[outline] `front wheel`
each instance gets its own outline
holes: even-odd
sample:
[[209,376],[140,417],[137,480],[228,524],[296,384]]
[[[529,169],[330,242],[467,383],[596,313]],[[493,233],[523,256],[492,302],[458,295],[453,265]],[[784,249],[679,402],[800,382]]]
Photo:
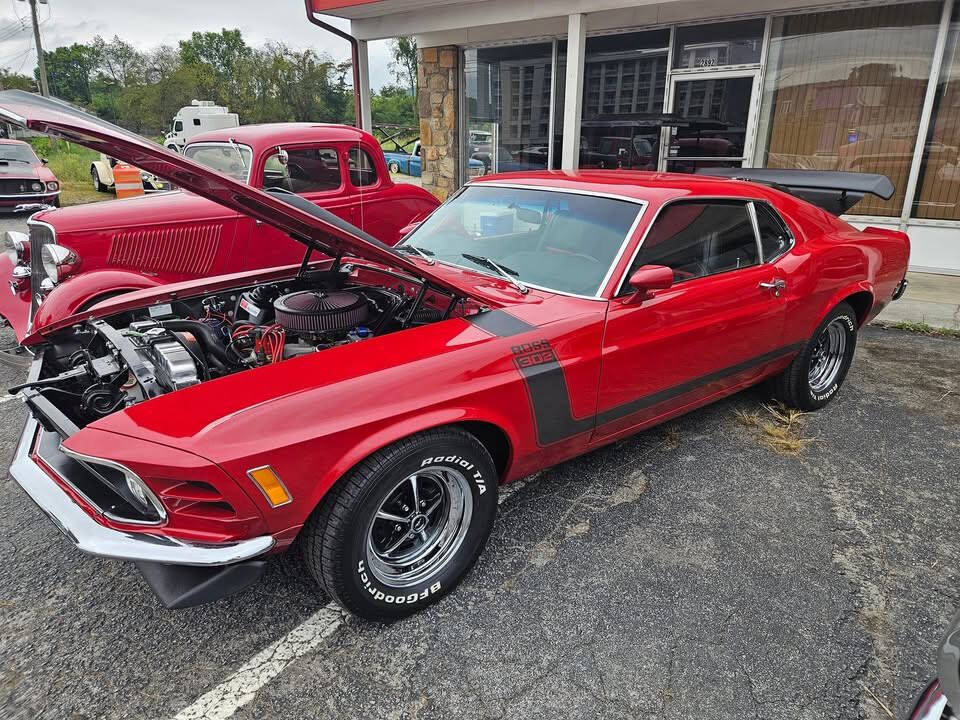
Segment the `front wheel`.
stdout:
[[395,161],[391,161],[388,166],[390,173],[395,174],[400,174],[400,164]]
[[393,444],[366,459],[336,485],[303,529],[304,562],[323,589],[345,608],[366,619],[384,621],[405,617],[431,604],[456,587],[477,560],[488,539],[497,510],[497,473],[488,452],[475,437],[455,428],[431,430]]
[[773,380],[774,395],[785,404],[807,411],[822,408],[834,397],[845,379],[851,365],[856,345],[858,324],[856,314],[847,303],[841,303],[827,315],[789,367]]

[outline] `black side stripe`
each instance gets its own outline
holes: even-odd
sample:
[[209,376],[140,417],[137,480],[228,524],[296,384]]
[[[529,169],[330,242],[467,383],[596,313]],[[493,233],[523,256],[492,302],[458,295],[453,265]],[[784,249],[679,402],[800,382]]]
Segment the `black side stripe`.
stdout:
[[513,315],[502,310],[492,310],[479,313],[465,318],[468,322],[490,334],[501,337],[509,337],[534,330],[535,326],[527,323]]
[[786,346],[681,384],[632,400],[599,413],[595,417],[574,418],[571,411],[569,393],[562,367],[546,340],[514,348],[516,365],[524,380],[537,430],[538,443],[543,446],[562,441],[678,397],[708,384],[737,374],[799,351],[803,345],[797,344]]

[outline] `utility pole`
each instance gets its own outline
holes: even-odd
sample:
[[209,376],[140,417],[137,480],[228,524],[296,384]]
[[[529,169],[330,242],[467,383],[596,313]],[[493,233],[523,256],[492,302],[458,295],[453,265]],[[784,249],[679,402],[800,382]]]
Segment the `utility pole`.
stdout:
[[47,4],[48,0],[28,0],[30,5],[36,52],[38,57],[38,65],[41,95],[45,96],[49,96],[49,91],[45,64],[37,13],[37,3],[43,4]]

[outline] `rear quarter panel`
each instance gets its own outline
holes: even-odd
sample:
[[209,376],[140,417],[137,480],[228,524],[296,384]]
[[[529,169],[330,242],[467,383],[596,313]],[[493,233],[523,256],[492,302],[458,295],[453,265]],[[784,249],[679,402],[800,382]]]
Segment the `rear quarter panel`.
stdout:
[[869,322],[888,303],[897,284],[905,276],[909,255],[909,241],[904,233],[890,232],[860,231],[839,218],[804,202],[790,198],[775,203],[796,238],[795,247],[776,263],[787,281],[786,343],[805,342],[824,317],[838,304],[856,293],[869,293],[872,299],[867,313],[860,318],[861,323]]

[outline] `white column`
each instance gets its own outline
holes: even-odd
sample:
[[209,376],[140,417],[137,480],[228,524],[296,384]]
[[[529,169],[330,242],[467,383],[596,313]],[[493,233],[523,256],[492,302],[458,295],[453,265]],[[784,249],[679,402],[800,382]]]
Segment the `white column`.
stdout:
[[561,170],[577,170],[579,161],[580,132],[581,124],[584,65],[584,57],[586,16],[581,13],[568,15],[567,53],[564,104],[563,137],[561,163]]
[[364,40],[358,40],[358,57],[359,77],[360,87],[356,90],[360,93],[361,109],[360,127],[367,132],[372,132],[372,123],[370,99],[369,62],[368,43]]

